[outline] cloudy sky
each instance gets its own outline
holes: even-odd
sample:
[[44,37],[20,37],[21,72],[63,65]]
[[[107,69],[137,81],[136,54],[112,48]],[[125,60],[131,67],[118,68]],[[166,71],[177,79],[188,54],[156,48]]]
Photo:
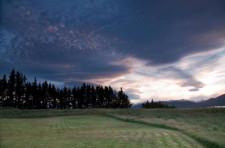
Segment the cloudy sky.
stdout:
[[164,100],[189,99],[197,101],[216,96],[225,93],[225,0],[1,0],[0,23],[0,76],[11,71],[12,67],[22,72],[31,78],[36,76],[39,81],[47,80],[52,82],[59,86],[69,86],[78,85],[84,82],[95,84],[109,85],[118,90],[121,86],[129,96],[133,103],[141,102],[147,99]]

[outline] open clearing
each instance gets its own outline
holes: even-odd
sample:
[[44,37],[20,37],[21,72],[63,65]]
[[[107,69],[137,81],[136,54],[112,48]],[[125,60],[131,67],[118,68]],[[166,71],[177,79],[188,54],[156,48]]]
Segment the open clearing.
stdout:
[[172,148],[177,147],[216,148],[225,147],[225,109],[156,109],[152,110],[140,109],[97,109],[75,110],[29,110],[7,109],[0,109],[0,147],[7,148],[21,148],[46,147],[44,148],[59,147],[103,147],[101,148],[110,147],[134,147],[161,147]]
[[2,147],[14,147],[20,148],[28,147],[26,148],[35,147],[124,147],[184,147],[202,147],[199,143],[192,139],[178,132],[170,130],[153,127],[136,123],[120,121],[110,117],[97,115],[78,115],[74,116],[70,116],[54,117],[46,118],[24,119],[3,119],[1,122],[1,137]]

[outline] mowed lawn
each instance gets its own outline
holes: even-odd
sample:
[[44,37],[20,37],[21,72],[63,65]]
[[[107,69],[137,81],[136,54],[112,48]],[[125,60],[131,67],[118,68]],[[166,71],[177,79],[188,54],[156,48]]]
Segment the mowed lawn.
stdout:
[[143,124],[132,122],[128,122],[114,118],[104,115],[72,115],[68,116],[64,116],[39,118],[0,118],[0,125],[1,147],[4,148],[49,148],[84,147],[100,147],[104,148],[113,147],[129,148],[134,147],[143,147],[150,148],[148,147],[159,148],[163,147],[167,148],[171,147],[172,148],[180,147],[181,148],[187,147],[194,148],[192,147],[199,148],[203,146],[193,139],[188,136],[181,133],[177,131]]

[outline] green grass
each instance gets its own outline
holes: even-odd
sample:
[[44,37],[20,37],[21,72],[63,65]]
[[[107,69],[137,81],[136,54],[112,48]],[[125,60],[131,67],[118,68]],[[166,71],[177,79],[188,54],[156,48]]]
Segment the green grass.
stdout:
[[140,122],[148,123],[152,125],[164,126],[172,128],[189,136],[197,140],[210,148],[215,147],[225,147],[225,109],[156,109],[152,110],[142,109],[133,110],[129,109],[125,111],[119,110],[115,113],[112,112],[111,115],[115,115],[118,117],[131,119]]
[[20,148],[28,147],[26,148],[35,147],[104,147],[170,147],[202,147],[199,143],[185,135],[181,133],[175,131],[159,128],[149,126],[136,123],[128,122],[124,122],[110,117],[98,115],[78,115],[74,116],[70,116],[54,117],[46,118],[24,119],[1,119],[1,129],[2,147],[15,147]]
[[225,109],[187,109],[183,110],[177,109],[156,109],[152,110],[140,109],[118,109],[114,110],[110,109],[71,110],[28,110],[6,109],[0,109],[0,137],[1,147],[24,147],[105,147],[210,147],[225,147],[224,137],[225,137]]

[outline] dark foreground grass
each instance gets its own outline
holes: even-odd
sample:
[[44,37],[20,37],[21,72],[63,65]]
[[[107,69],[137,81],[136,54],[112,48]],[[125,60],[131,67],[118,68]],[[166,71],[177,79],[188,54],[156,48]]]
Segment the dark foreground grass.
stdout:
[[[49,120],[50,125],[53,118],[48,117],[60,118],[64,118],[64,116],[75,116],[83,117],[83,115],[95,115],[103,117],[109,119],[114,119],[113,122],[127,123],[128,125],[133,124],[136,126],[144,126],[152,129],[147,133],[142,133],[137,131],[143,131],[143,129],[136,129],[136,132],[141,135],[149,134],[154,136],[152,138],[150,135],[149,139],[156,138],[158,142],[152,142],[152,144],[142,140],[136,141],[134,145],[143,147],[148,146],[153,147],[157,146],[164,147],[184,147],[188,145],[192,147],[195,145],[211,148],[225,147],[225,139],[224,141],[225,133],[225,109],[157,109],[153,110],[139,109],[98,109],[76,110],[29,110],[7,109],[0,109],[0,118],[1,122],[0,126],[1,130],[4,126],[1,121],[12,121],[12,124],[16,120],[21,121],[19,120],[27,121],[24,119],[29,119],[35,121],[42,119]],[[117,132],[112,138],[115,142],[120,143],[115,138],[119,135],[123,135],[122,137],[131,141],[134,141],[134,139],[129,139],[130,136],[122,134]],[[92,138],[91,142],[93,146],[98,147],[101,145],[107,146],[107,144],[112,145],[107,139],[103,140],[105,142],[96,145]],[[131,127],[128,133],[135,134]],[[124,147],[130,146],[125,143],[121,145]],[[119,145],[115,145],[111,147],[122,147]],[[70,122],[72,127],[75,122]],[[81,139],[85,139],[85,136],[79,140],[85,142]],[[116,127],[112,132],[116,130],[119,127]],[[156,133],[161,130],[165,130],[162,132]],[[192,145],[190,145],[190,138],[192,142]],[[50,136],[54,137],[54,133]],[[146,145],[141,142],[148,143]],[[110,125],[113,123],[106,123]],[[2,132],[1,135],[5,135]],[[180,139],[179,137],[185,137]],[[161,136],[165,134],[166,136]],[[169,138],[164,138],[169,136]],[[182,134],[179,136],[177,135]]]

